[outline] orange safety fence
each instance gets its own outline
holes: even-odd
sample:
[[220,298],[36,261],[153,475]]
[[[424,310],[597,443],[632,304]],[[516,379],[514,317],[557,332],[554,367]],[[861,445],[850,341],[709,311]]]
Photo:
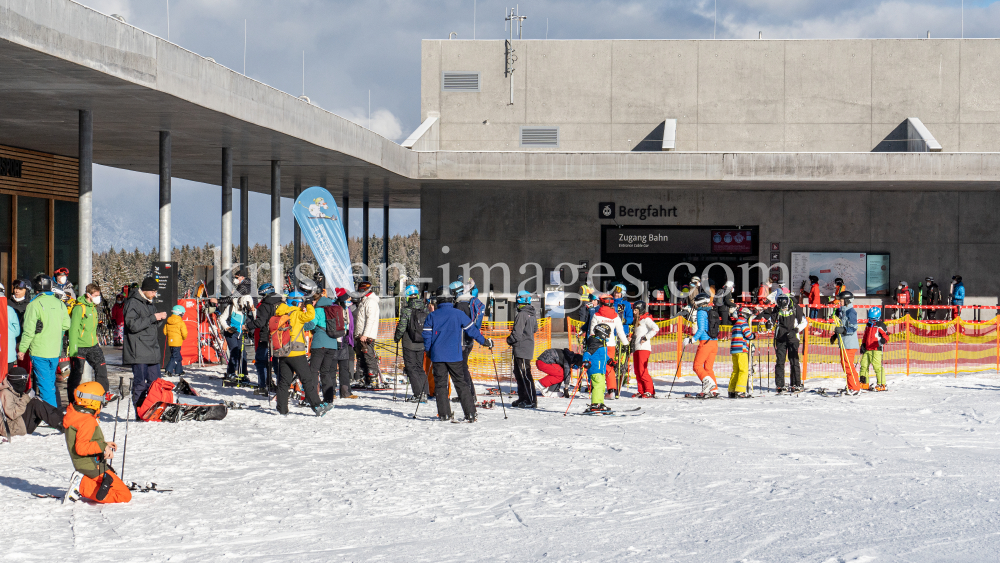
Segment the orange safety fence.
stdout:
[[[502,382],[512,378],[513,358],[511,347],[505,342],[513,326],[513,322],[500,323],[483,321],[481,331],[484,337],[493,340],[494,348],[491,355],[490,350],[475,343],[469,358],[469,368],[474,379],[495,381],[494,358],[496,362],[496,370]],[[379,332],[376,341],[376,351],[379,357],[379,367],[388,375],[403,374],[403,364],[400,351],[397,357],[397,346],[393,339],[398,318],[380,320]],[[543,352],[551,347],[551,320],[548,318],[538,319],[538,329],[535,335],[534,354],[533,361]]]

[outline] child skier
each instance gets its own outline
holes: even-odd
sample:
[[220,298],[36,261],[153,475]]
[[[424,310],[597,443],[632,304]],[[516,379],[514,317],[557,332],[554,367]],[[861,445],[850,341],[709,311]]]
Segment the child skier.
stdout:
[[859,343],[857,333],[857,313],[852,304],[854,296],[852,292],[846,290],[837,295],[841,305],[837,312],[838,326],[834,329],[834,333],[830,340],[831,344],[839,344],[841,356],[841,363],[847,379],[847,386],[845,393],[851,395],[857,395],[860,390],[860,384],[854,366],[854,361],[859,348]]
[[[595,335],[597,327],[604,325],[608,327],[608,334],[612,337],[611,341],[606,340],[608,349],[606,354],[610,358],[615,358],[617,349],[614,335],[618,338],[617,343],[624,349],[629,343],[621,320],[614,308],[614,299],[611,295],[603,294],[599,299],[600,304],[591,321],[590,335]],[[617,394],[617,379],[615,373],[615,365],[606,370],[606,383],[604,387],[606,392],[611,391]]]
[[749,373],[749,341],[756,339],[752,329],[753,314],[749,310],[735,307],[730,309],[730,317],[733,324],[731,332],[731,343],[730,350],[732,358],[733,368],[728,387],[728,398],[748,398],[752,396],[747,393],[747,388]]
[[588,413],[610,413],[611,409],[604,404],[606,377],[606,368],[614,361],[608,355],[607,339],[612,335],[609,324],[600,324],[594,327],[594,334],[587,339],[582,365],[587,371],[591,387],[591,405],[584,411]]
[[171,310],[172,314],[168,318],[164,327],[164,333],[167,337],[167,345],[169,349],[169,359],[165,369],[167,375],[184,375],[181,353],[181,347],[183,343],[187,338],[188,332],[182,316],[186,310],[184,306],[176,305]]
[[106,442],[97,421],[101,409],[105,402],[105,391],[99,382],[91,381],[80,384],[74,391],[74,403],[68,406],[63,420],[66,442],[70,456],[76,471],[66,494],[69,500],[75,500],[81,496],[99,503],[128,503],[131,499],[131,492],[113,471],[110,464],[117,448],[114,442]]
[[[861,340],[860,381],[860,388],[872,391],[887,391],[882,363],[883,349],[888,340],[887,327],[882,320],[881,310],[875,306],[868,310],[868,321]],[[871,385],[868,377],[869,365],[873,367],[877,380],[877,385]]]

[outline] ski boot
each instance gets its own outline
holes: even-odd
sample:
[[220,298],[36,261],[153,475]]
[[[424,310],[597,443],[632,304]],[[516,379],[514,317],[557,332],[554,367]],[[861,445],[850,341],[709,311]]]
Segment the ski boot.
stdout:
[[571,394],[570,386],[566,385],[562,390],[562,394],[561,394],[563,398],[570,398]]
[[456,423],[473,423],[477,422],[478,418],[478,413],[474,413],[470,415],[466,415],[462,420],[457,420],[453,418],[451,422]]
[[790,391],[788,392],[794,393],[798,393],[804,391],[804,385],[794,385],[790,387]]
[[848,387],[849,388],[844,388],[841,392],[841,394],[851,396],[856,396],[860,394],[860,390],[852,390]]
[[888,391],[887,390],[887,385],[883,384],[876,384],[871,390],[878,392]]
[[525,403],[525,401],[524,401],[520,399],[514,401],[509,405],[513,408],[521,408]]
[[643,398],[652,399],[656,399],[656,397],[655,393],[651,392],[647,392],[643,393]]
[[742,399],[753,398],[751,397],[753,396],[746,392],[739,392],[735,393],[731,393],[730,395],[735,395],[735,397],[731,397],[731,398]]
[[63,498],[62,503],[63,504],[70,502],[75,502],[83,498],[79,491],[79,486],[83,477],[82,473],[75,471],[71,476],[71,480],[67,490]]
[[450,413],[447,415],[443,415],[439,414],[437,418],[438,421],[445,422],[454,422],[454,413]]
[[728,398],[731,399],[736,399],[737,397],[737,393],[735,392],[728,392]]
[[333,408],[332,404],[323,402],[311,408],[317,416],[322,417]]
[[406,402],[425,404],[427,403],[427,398],[425,393],[421,393],[418,395],[409,397],[404,400]]
[[585,409],[584,413],[589,414],[593,413],[598,414],[603,414],[612,412],[611,408],[604,404],[599,404],[595,403],[590,405],[587,409]]

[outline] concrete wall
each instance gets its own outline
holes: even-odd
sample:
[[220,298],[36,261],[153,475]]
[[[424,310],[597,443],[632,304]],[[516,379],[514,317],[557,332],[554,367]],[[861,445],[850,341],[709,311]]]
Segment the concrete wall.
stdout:
[[[509,105],[509,81],[504,76],[504,41],[425,40],[422,45],[422,119],[429,110],[441,112],[441,150],[519,150],[520,125],[559,125],[562,151],[632,151],[657,131],[665,118],[677,118],[677,151],[844,152],[870,151],[908,117],[919,117],[947,151],[983,152],[1000,150],[1000,98],[995,94],[1000,80],[1000,39],[882,40],[756,40],[690,41],[685,40],[515,41],[514,104]],[[481,71],[480,93],[441,92],[441,72],[450,70]]]
[[[792,251],[891,253],[891,283],[905,280],[913,286],[931,275],[947,290],[952,275],[962,274],[969,295],[1000,295],[1000,282],[995,261],[1000,252],[1000,235],[993,215],[1000,206],[1000,192],[887,191],[803,192],[785,190],[593,189],[442,188],[425,185],[422,189],[421,238],[421,275],[442,283],[441,264],[450,264],[450,278],[455,279],[462,263],[508,263],[515,284],[532,276],[533,269],[522,275],[517,270],[525,262],[536,262],[549,269],[561,262],[600,261],[601,225],[616,222],[598,220],[598,203],[609,201],[633,207],[650,205],[678,208],[678,218],[617,218],[622,225],[756,225],[760,227],[760,258],[767,261],[770,242],[781,242],[781,260],[789,264]],[[473,276],[482,284],[478,269]]]

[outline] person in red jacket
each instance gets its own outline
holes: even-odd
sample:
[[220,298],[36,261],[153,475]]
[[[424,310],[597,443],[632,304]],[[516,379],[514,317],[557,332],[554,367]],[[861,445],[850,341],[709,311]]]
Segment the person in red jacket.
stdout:
[[814,319],[819,318],[821,309],[819,307],[821,303],[821,294],[819,280],[818,276],[810,275],[809,278],[811,284],[808,296],[809,310],[809,318]]
[[106,441],[97,421],[102,407],[105,403],[105,392],[103,386],[94,380],[80,384],[74,391],[74,404],[68,406],[63,420],[63,424],[68,451],[76,471],[65,497],[70,500],[75,500],[81,496],[98,503],[128,503],[131,499],[131,493],[129,489],[112,470],[111,463],[117,448],[115,443]]
[[114,324],[113,343],[114,346],[122,346],[124,331],[124,324],[125,320],[124,309],[124,294],[120,293],[116,298],[116,301],[111,310],[111,318]]

